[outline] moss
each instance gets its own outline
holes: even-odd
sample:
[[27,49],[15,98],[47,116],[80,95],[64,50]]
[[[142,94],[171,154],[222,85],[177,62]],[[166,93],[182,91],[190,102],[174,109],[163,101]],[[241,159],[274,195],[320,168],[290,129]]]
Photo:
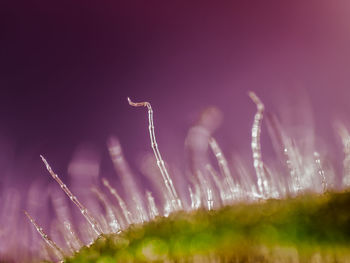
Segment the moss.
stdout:
[[142,225],[133,225],[121,234],[106,235],[102,236],[91,246],[83,248],[71,258],[66,259],[66,262],[161,262],[167,260],[186,262],[199,261],[206,259],[227,262],[295,262],[341,262],[350,256],[350,191],[340,193],[327,193],[323,195],[305,195],[295,198],[290,198],[282,200],[268,200],[263,202],[251,204],[239,204],[212,211],[200,210],[188,213],[182,212],[173,214],[166,218],[161,217]]

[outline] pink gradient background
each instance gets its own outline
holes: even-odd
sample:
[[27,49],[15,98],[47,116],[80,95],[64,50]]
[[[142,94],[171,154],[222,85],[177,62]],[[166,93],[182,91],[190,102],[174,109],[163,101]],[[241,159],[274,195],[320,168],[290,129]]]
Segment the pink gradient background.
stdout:
[[[119,137],[127,158],[136,172],[140,155],[150,151],[145,110],[130,108],[125,98],[129,96],[135,100],[149,100],[154,108],[156,130],[160,148],[166,160],[182,169],[185,165],[184,142],[187,131],[202,109],[210,105],[215,105],[224,112],[224,122],[216,137],[226,153],[238,152],[250,159],[250,130],[255,109],[246,92],[253,89],[262,99],[269,110],[275,113],[287,108],[287,103],[298,108],[294,102],[301,98],[309,100],[314,116],[317,133],[329,142],[329,152],[341,154],[331,126],[332,120],[337,117],[346,119],[350,111],[350,1],[273,1],[97,1],[93,3],[84,1],[5,1],[1,3],[0,13],[1,29],[0,53],[0,191],[10,186],[25,190],[30,182],[41,181],[44,186],[52,182],[38,156],[43,153],[63,179],[67,179],[67,168],[75,150],[83,144],[93,149],[101,161],[101,173],[112,175],[112,167],[106,148],[107,137],[112,134]],[[263,144],[266,159],[273,153],[264,128]]]

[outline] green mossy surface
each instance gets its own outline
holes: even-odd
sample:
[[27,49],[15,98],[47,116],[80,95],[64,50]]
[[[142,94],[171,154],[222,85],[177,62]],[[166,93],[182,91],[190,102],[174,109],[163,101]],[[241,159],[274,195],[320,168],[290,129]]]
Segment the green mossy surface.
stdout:
[[142,225],[133,225],[121,234],[117,234],[101,236],[92,246],[83,248],[71,258],[66,259],[66,262],[78,263],[95,262],[101,263],[124,262],[209,262],[206,260],[217,262],[350,262],[350,191],[341,193],[327,193],[323,195],[307,195],[281,200],[271,200],[250,204],[239,204],[212,211],[199,210],[190,213],[182,212],[173,214],[166,218],[161,217]]

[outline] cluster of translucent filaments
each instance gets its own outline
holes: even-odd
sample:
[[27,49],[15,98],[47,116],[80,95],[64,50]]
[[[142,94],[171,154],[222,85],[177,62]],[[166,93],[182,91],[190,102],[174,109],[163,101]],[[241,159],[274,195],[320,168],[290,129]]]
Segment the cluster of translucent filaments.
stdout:
[[[197,124],[190,128],[185,144],[189,154],[189,168],[185,176],[187,184],[184,188],[175,184],[167,165],[163,159],[156,140],[152,106],[147,102],[135,103],[128,99],[130,105],[136,107],[146,107],[148,111],[149,133],[153,156],[149,158],[150,165],[146,165],[143,170],[157,190],[144,189],[136,183],[135,177],[124,156],[120,142],[115,138],[110,138],[108,142],[108,148],[111,159],[122,188],[126,190],[127,196],[119,194],[116,186],[105,178],[101,179],[99,184],[88,190],[94,194],[97,203],[104,208],[102,213],[93,211],[94,205],[83,205],[53,170],[45,158],[41,157],[49,173],[80,212],[85,221],[76,226],[71,217],[71,209],[55,190],[52,195],[52,204],[57,217],[54,224],[54,236],[50,238],[31,215],[29,211],[25,213],[36,230],[42,238],[44,248],[39,256],[45,259],[57,261],[78,251],[82,246],[91,244],[100,235],[106,233],[119,233],[127,228],[132,224],[140,224],[160,216],[167,216],[171,213],[182,210],[189,211],[201,208],[210,210],[240,202],[252,202],[272,198],[283,198],[287,196],[294,196],[302,192],[307,191],[322,193],[337,185],[334,169],[324,165],[324,156],[316,148],[311,140],[307,147],[300,144],[293,138],[289,136],[287,131],[283,128],[276,116],[270,115],[267,119],[266,124],[277,154],[279,165],[274,166],[265,164],[262,154],[260,139],[261,129],[265,107],[261,101],[255,93],[250,92],[249,96],[255,104],[257,109],[253,122],[251,132],[251,146],[253,165],[247,165],[238,155],[228,161],[213,135],[222,119],[220,113],[216,108],[211,108],[204,112]],[[343,163],[344,173],[341,183],[343,187],[350,187],[350,135],[345,126],[337,122],[336,129],[343,144],[345,158]],[[255,174],[251,173],[250,167],[254,167]],[[13,213],[9,207],[7,213]]]

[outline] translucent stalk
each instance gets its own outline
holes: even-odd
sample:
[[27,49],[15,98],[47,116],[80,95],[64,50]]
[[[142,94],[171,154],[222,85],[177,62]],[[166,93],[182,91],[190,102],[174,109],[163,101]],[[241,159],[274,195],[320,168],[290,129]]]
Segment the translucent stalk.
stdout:
[[133,208],[132,213],[138,215],[138,221],[141,222],[148,220],[144,217],[147,213],[144,207],[143,198],[140,193],[141,193],[137,185],[134,180],[134,176],[127,162],[124,157],[123,151],[120,143],[118,139],[114,137],[111,137],[108,142],[108,148],[110,156],[117,174],[120,176],[123,187],[133,193],[132,201],[136,204],[129,205]]
[[89,223],[92,228],[94,231],[98,236],[102,234],[102,230],[100,226],[97,222],[91,215],[85,206],[82,205],[79,201],[76,196],[74,196],[70,190],[68,188],[62,181],[58,176],[52,169],[46,160],[41,154],[40,156],[52,178],[57,182],[73,203],[77,206],[81,213]]
[[299,160],[301,159],[300,155],[297,148],[292,146],[292,144],[288,138],[284,140],[287,142],[285,143],[284,154],[287,158],[286,163],[293,181],[293,189],[297,194],[300,193],[301,189],[301,184],[300,180],[301,172],[301,164]]
[[79,250],[83,245],[83,244],[75,233],[72,228],[72,224],[67,220],[65,221],[64,222],[64,230],[65,228],[64,234],[64,238],[68,244],[74,251],[75,252]]
[[224,176],[225,180],[224,180],[227,185],[229,189],[230,195],[229,199],[233,201],[235,193],[235,184],[233,179],[225,157],[221,149],[216,141],[212,136],[209,140],[209,144],[217,160],[222,175]]
[[214,205],[212,189],[211,188],[201,172],[199,171],[197,171],[197,175],[200,183],[201,192],[201,196],[204,200],[206,205],[206,207],[208,210],[212,210]]
[[64,256],[64,254],[61,248],[59,248],[57,244],[48,237],[48,236],[43,230],[35,221],[29,214],[27,211],[24,211],[25,214],[30,221],[34,226],[37,231],[46,243],[54,252],[59,259],[62,259]]
[[231,173],[228,167],[226,158],[225,157],[221,149],[216,141],[212,136],[209,140],[209,144],[217,160],[221,171],[223,175],[223,176],[232,178],[231,177]]
[[336,122],[336,129],[338,133],[341,138],[343,146],[344,157],[343,164],[343,169],[344,169],[343,173],[342,186],[346,188],[350,187],[350,136],[349,132],[346,128],[342,123],[338,122],[337,124]]
[[121,228],[119,223],[114,214],[113,210],[106,197],[98,188],[95,187],[91,189],[93,193],[95,193],[99,200],[100,200],[106,211],[107,221],[109,227],[109,231],[113,233],[117,233],[120,232]]
[[149,211],[149,216],[152,220],[153,219],[159,215],[159,213],[154,200],[154,197],[153,197],[151,192],[150,191],[146,191],[146,196],[148,201]]
[[189,190],[191,202],[191,209],[194,210],[199,209],[201,206],[200,188],[198,185],[199,184],[195,184],[194,187],[194,193],[191,187],[189,185]]
[[232,198],[231,192],[228,188],[227,190],[227,185],[220,180],[217,173],[214,169],[210,164],[207,164],[206,167],[207,170],[214,180],[214,182],[216,186],[219,190],[220,200],[224,205],[226,205],[230,202],[233,201]]
[[240,179],[241,197],[243,199],[245,199],[245,201],[251,201],[255,200],[263,198],[262,197],[261,193],[259,193],[250,175],[250,173],[247,169],[247,167],[244,163],[242,159],[238,155],[234,155],[233,159],[234,161],[234,167],[236,172]]
[[62,230],[62,233],[65,240],[68,246],[70,247],[75,251],[76,251],[83,246],[82,242],[75,233],[73,229],[74,228],[71,222],[69,214],[69,209],[67,205],[65,204],[64,199],[60,197],[58,192],[53,192],[51,198],[53,206],[57,216],[60,223],[63,224],[65,231]]
[[156,157],[157,165],[162,175],[165,184],[167,189],[169,192],[173,200],[172,201],[173,205],[176,210],[181,209],[182,209],[182,204],[180,199],[179,198],[172,181],[166,168],[163,160],[159,150],[155,135],[153,119],[153,111],[150,103],[148,102],[136,102],[138,103],[132,102],[128,97],[128,101],[131,106],[138,107],[147,107],[148,111],[149,129],[149,133],[151,141],[151,146],[153,150],[155,157]]
[[133,222],[130,211],[128,209],[123,199],[120,197],[115,188],[112,187],[107,179],[103,178],[102,181],[104,186],[110,191],[111,195],[115,197],[117,199],[118,203],[122,210],[122,212],[126,220],[128,225],[132,224]]
[[291,139],[286,136],[277,117],[272,114],[267,114],[267,125],[268,131],[270,135],[271,140],[276,153],[282,161],[286,166],[291,178],[291,186],[288,186],[292,189],[287,188],[288,192],[292,191],[293,192],[299,193],[301,189],[300,184],[300,167],[295,156],[296,154],[295,150],[292,144]]
[[254,166],[256,173],[258,181],[258,187],[261,194],[266,197],[268,190],[268,185],[266,176],[264,168],[264,164],[262,160],[261,145],[260,140],[261,128],[262,118],[263,120],[264,105],[254,92],[249,92],[248,94],[257,107],[257,111],[255,115],[251,133],[252,138],[251,147],[253,155]]
[[318,173],[321,177],[321,181],[322,189],[323,192],[326,192],[327,188],[327,181],[325,175],[325,173],[322,166],[320,156],[318,152],[314,152],[315,162],[316,164],[316,168]]

